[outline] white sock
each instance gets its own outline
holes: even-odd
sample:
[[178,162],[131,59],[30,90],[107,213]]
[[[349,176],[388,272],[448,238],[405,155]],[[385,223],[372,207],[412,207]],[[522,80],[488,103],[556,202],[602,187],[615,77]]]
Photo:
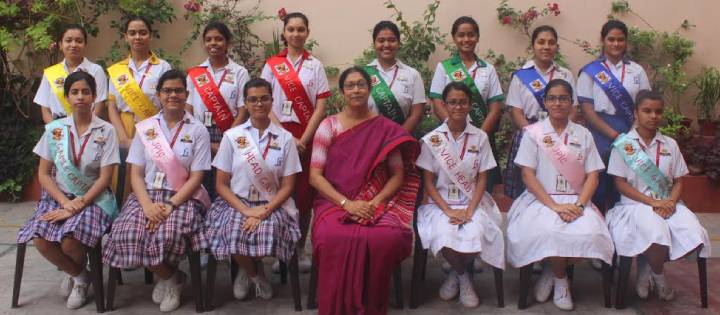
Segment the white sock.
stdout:
[[86,269],[84,269],[76,276],[74,276],[72,277],[75,284],[81,285],[85,285],[88,284],[89,280],[88,279],[88,274]]
[[458,274],[457,276],[459,280],[461,283],[465,282],[469,282],[470,280],[469,276],[467,272],[462,273],[464,274]]
[[568,288],[569,284],[568,283],[568,279],[567,277],[563,278],[559,278],[555,277],[554,280],[554,286],[557,288]]
[[665,278],[663,273],[657,274],[653,271],[651,271],[651,275],[655,283],[659,286],[665,286]]

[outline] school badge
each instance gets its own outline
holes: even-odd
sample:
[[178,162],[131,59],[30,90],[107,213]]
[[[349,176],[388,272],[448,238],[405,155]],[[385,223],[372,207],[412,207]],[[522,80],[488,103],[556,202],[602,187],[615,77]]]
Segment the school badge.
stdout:
[[671,154],[666,148],[662,148],[659,154],[663,156],[670,156]]
[[201,87],[208,83],[208,79],[206,74],[201,74],[201,75],[197,77],[196,81],[197,81],[199,87]]
[[534,91],[536,92],[542,90],[544,87],[542,83],[539,79],[533,80],[530,84],[533,90]]
[[282,75],[286,74],[289,70],[285,64],[283,63],[279,63],[281,64],[275,65],[275,70],[281,75]]
[[61,139],[62,135],[62,129],[60,128],[56,128],[52,130],[52,134],[53,140],[58,141]]
[[625,149],[626,154],[632,156],[635,152],[635,150],[632,144],[628,143],[627,142],[624,146],[624,151]]
[[543,139],[543,143],[548,147],[550,147],[554,145],[554,141],[553,141],[551,136],[545,136]]
[[236,142],[237,142],[240,149],[244,149],[248,144],[247,140],[245,136],[240,136],[236,138]]
[[466,76],[464,71],[462,69],[458,69],[452,73],[452,77],[454,81],[461,81],[465,80]]
[[128,81],[128,78],[126,74],[124,74],[117,78],[117,80],[119,85],[121,86],[125,85]]
[[185,134],[181,140],[180,141],[184,143],[191,143],[193,142],[190,135],[189,134]]
[[471,145],[469,149],[468,148],[467,152],[472,153],[479,153],[479,150],[477,146],[475,145]]
[[106,144],[107,139],[101,135],[94,140],[94,143],[101,146]]
[[65,78],[57,78],[54,82],[55,85],[57,89],[63,88],[64,84]]
[[432,135],[430,138],[431,145],[434,146],[438,146],[442,144],[440,137],[437,135]]
[[371,76],[371,86],[373,86],[373,87],[380,83],[380,81],[376,75],[372,75],[374,76]]
[[227,82],[229,84],[234,84],[234,77],[232,76],[232,72],[228,71],[228,73],[226,73],[230,75],[231,76],[225,75],[224,79],[223,77],[223,82]]
[[606,84],[608,83],[610,79],[608,75],[605,71],[599,71],[595,76],[602,84]]
[[150,128],[152,129],[148,129],[145,133],[146,138],[151,141],[155,139],[157,137],[157,133],[154,128]]

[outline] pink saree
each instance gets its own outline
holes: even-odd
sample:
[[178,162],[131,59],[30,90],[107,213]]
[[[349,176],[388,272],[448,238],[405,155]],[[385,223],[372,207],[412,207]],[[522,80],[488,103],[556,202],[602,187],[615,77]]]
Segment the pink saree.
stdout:
[[313,253],[318,267],[318,314],[387,314],[389,282],[393,271],[411,252],[413,235],[411,226],[420,177],[414,165],[419,150],[417,141],[398,125],[387,118],[377,116],[337,135],[328,149],[323,175],[338,191],[352,199],[369,200],[379,193],[390,176],[385,160],[391,151],[400,149],[404,166],[404,181],[401,187],[372,221],[359,224],[348,219],[344,210],[319,194],[314,203],[315,217],[312,234]]

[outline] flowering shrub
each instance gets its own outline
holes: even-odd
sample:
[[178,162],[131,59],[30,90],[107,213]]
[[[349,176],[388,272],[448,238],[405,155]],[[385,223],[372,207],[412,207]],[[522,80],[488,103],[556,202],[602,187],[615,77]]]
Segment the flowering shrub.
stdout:
[[553,16],[558,16],[561,12],[557,3],[548,3],[546,7],[539,9],[533,6],[524,11],[513,8],[508,4],[508,0],[502,0],[497,9],[498,19],[502,25],[507,25],[519,30],[529,37],[530,37],[533,27],[534,22],[540,17]]

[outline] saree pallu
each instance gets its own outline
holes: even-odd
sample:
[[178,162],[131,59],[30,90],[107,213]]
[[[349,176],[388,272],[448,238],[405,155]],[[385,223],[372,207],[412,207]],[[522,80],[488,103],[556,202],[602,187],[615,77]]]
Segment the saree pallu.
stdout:
[[366,224],[360,224],[348,221],[344,210],[320,195],[314,201],[315,217],[312,236],[314,258],[318,266],[318,296],[319,314],[387,314],[389,281],[393,271],[400,262],[410,255],[412,248],[413,232],[411,227],[420,178],[414,163],[420,150],[417,141],[397,124],[381,116],[377,116],[337,135],[328,149],[324,175],[337,191],[353,200],[369,200],[381,191],[390,176],[385,160],[394,149],[400,150],[404,167],[404,178],[402,186],[387,203],[384,212],[374,220]]
[[[297,174],[293,196],[296,205],[301,215],[309,215],[309,211],[311,210],[316,193],[315,189],[309,184],[309,176],[310,160],[312,149],[312,140],[310,144],[307,148],[307,153],[299,155],[302,169],[302,172]],[[287,122],[282,124],[282,127],[291,133],[296,138],[301,139],[305,129],[299,123]]]

